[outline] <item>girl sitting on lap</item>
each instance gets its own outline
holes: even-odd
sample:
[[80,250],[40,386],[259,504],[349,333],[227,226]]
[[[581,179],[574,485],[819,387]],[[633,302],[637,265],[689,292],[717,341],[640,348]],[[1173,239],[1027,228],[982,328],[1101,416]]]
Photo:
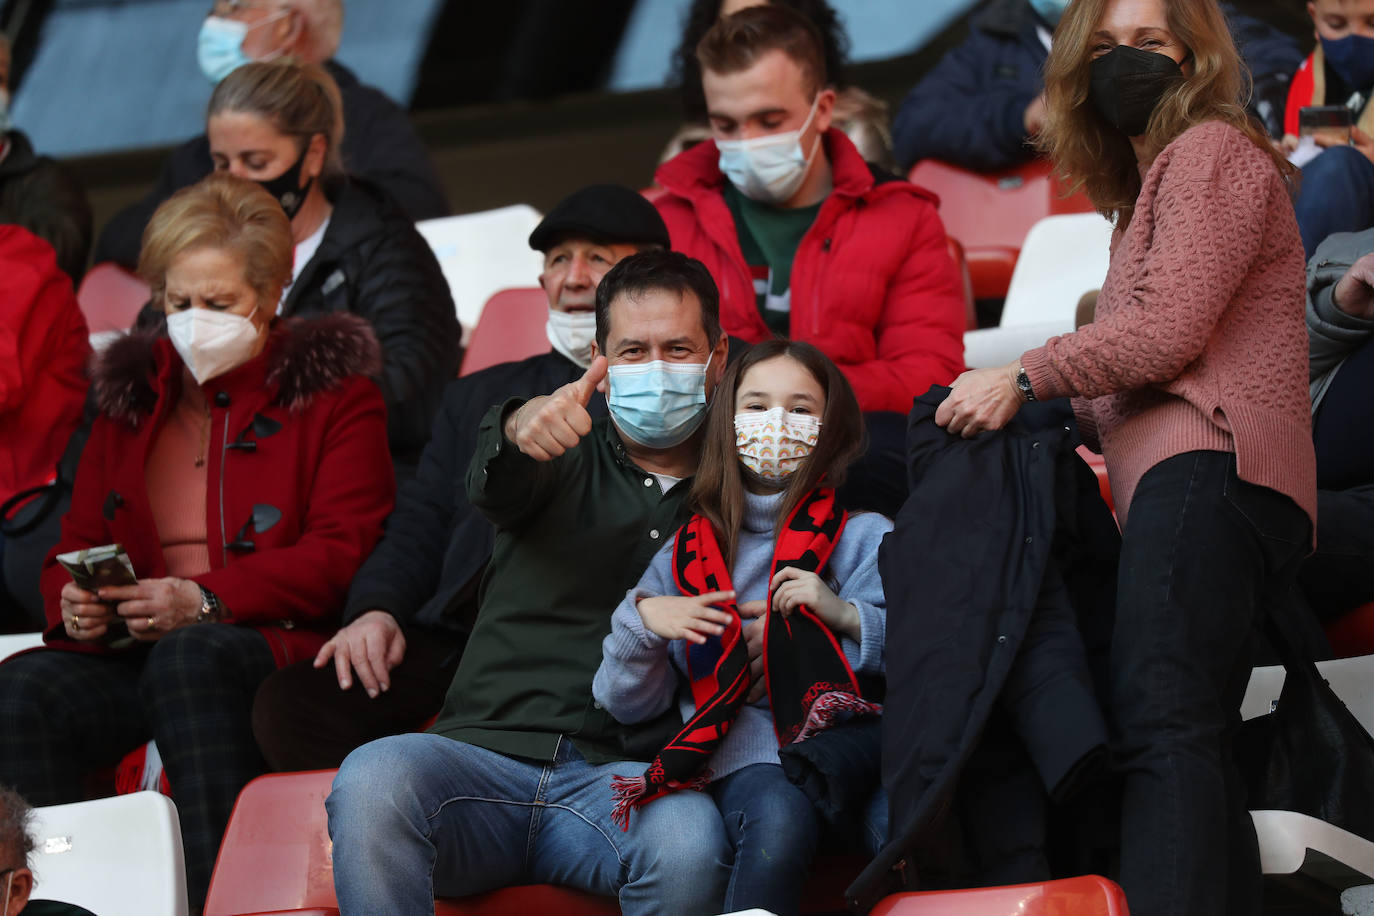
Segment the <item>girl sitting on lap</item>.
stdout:
[[[877,567],[878,546],[892,523],[877,513],[846,515],[833,498],[847,467],[862,451],[862,416],[852,390],[834,363],[809,344],[773,339],[753,347],[727,369],[709,412],[699,471],[692,484],[693,517],[658,554],[635,588],[615,611],[592,689],[597,702],[623,723],[647,721],[678,701],[687,724],[638,779],[617,781],[617,815],[626,826],[632,809],[679,788],[707,788],[717,801],[736,855],[723,909],[730,911],[759,907],[781,914],[798,912],[801,880],[816,848],[821,821],[813,801],[785,777],[778,752],[844,719],[876,716],[881,709],[866,699],[856,675],[881,675],[884,669],[885,602]],[[873,851],[886,839],[887,813],[875,770],[854,818],[864,822],[865,841]]]

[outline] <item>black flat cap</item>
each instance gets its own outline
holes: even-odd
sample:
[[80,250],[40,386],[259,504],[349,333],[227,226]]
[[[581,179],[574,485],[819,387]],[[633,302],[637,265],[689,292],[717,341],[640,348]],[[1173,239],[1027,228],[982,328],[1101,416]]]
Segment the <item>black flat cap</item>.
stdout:
[[569,236],[585,237],[600,243],[654,243],[670,249],[669,233],[656,208],[639,193],[619,185],[601,184],[583,188],[566,197],[552,209],[530,235],[529,246],[536,251],[546,252],[562,238]]

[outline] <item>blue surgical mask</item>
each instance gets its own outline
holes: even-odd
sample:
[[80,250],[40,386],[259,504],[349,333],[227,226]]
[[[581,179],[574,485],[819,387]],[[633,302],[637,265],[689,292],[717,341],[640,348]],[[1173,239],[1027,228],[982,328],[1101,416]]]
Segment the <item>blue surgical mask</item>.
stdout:
[[1367,92],[1374,84],[1374,38],[1352,34],[1340,39],[1333,40],[1322,38],[1321,42],[1324,58],[1351,91]]
[[821,139],[818,132],[809,153],[802,152],[801,137],[814,118],[819,100],[818,95],[801,129],[742,140],[716,141],[719,168],[733,186],[748,198],[764,204],[781,204],[793,196],[804,180]]
[[[215,86],[239,66],[254,61],[243,52],[243,43],[248,31],[268,24],[289,14],[289,10],[284,9],[251,25],[236,20],[210,15],[203,21],[198,40],[198,62],[202,73]],[[279,56],[279,52],[260,59],[269,60]]]
[[198,40],[198,62],[202,72],[211,83],[216,85],[234,70],[250,61],[241,48],[248,29],[247,24],[238,21],[210,15],[203,21]]
[[1029,0],[1030,5],[1043,20],[1052,26],[1056,26],[1068,4],[1068,0]]
[[665,449],[678,445],[692,435],[701,424],[706,408],[705,378],[710,358],[705,364],[686,364],[657,360],[646,363],[621,364],[609,367],[607,400],[610,414],[618,429],[633,441],[648,448]]

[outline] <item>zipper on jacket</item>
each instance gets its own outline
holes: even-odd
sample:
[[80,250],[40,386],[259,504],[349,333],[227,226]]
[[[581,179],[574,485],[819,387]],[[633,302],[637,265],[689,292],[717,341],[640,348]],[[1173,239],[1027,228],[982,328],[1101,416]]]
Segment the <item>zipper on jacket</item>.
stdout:
[[224,500],[224,488],[225,468],[228,451],[229,412],[226,408],[223,420],[223,429],[221,441],[221,453],[219,463],[218,486],[219,514],[219,524],[221,535],[222,567],[228,567],[227,542],[227,533],[224,526],[225,513]]

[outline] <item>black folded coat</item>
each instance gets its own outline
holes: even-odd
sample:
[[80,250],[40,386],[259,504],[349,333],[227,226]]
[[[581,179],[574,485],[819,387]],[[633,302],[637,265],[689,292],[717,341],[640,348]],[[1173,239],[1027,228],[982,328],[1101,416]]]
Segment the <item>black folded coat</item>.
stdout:
[[[888,603],[887,691],[883,721],[882,773],[890,804],[890,841],[847,892],[851,907],[863,912],[888,893],[931,884],[921,872],[951,844],[983,852],[987,862],[1037,859],[1025,856],[1025,831],[1014,840],[1020,847],[999,853],[997,844],[1011,842],[1009,823],[1042,825],[1048,804],[1068,796],[1105,757],[1107,731],[1094,686],[1104,683],[1106,648],[1111,633],[1119,534],[1092,472],[1074,451],[1074,433],[1045,405],[1029,405],[1002,431],[963,440],[934,425],[934,412],[949,390],[935,386],[913,404],[908,430],[909,495],[881,549],[879,561]],[[988,761],[1010,771],[996,805],[960,802],[961,780],[987,797]],[[1024,815],[1009,809],[1022,803],[1041,812]]]

